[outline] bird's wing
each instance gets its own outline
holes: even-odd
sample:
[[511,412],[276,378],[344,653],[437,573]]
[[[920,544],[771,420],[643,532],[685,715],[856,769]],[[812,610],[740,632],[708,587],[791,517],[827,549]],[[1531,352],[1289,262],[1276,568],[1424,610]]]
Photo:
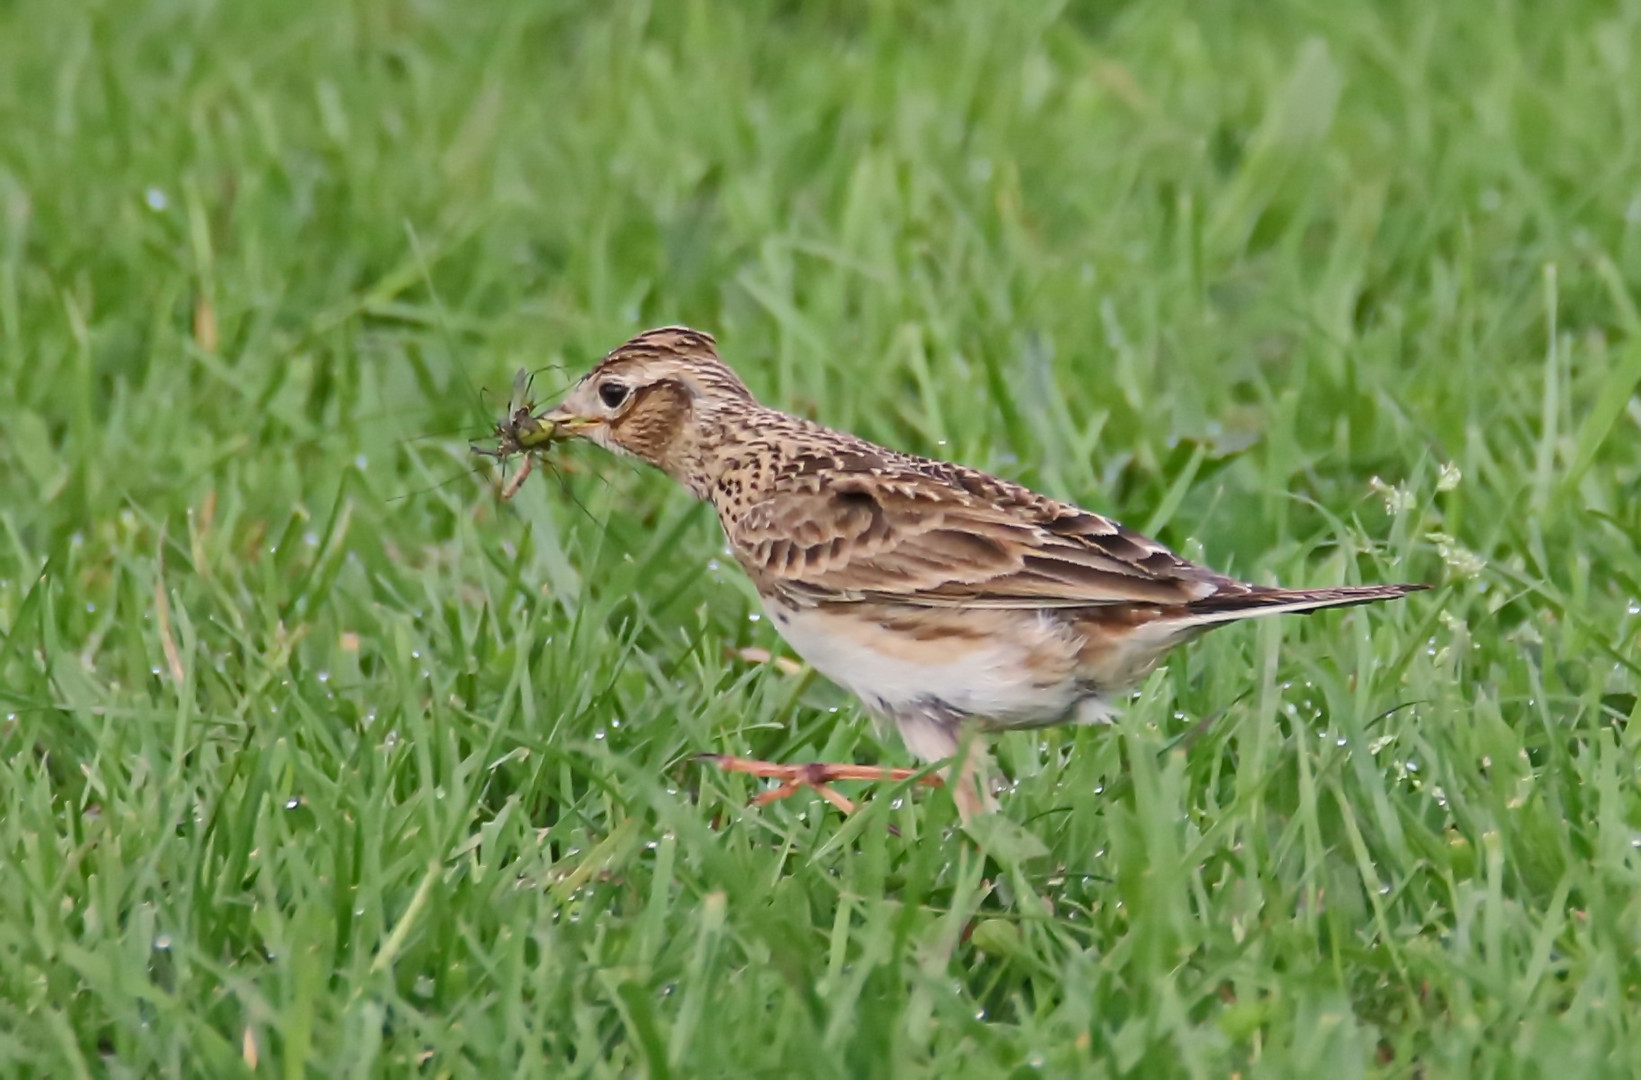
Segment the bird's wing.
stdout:
[[798,602],[885,601],[927,606],[1076,607],[1136,603],[1174,606],[1249,587],[1179,557],[1167,548],[1111,520],[978,471],[930,460],[873,454],[836,455],[789,465],[761,495],[724,522],[741,563],[764,588]]

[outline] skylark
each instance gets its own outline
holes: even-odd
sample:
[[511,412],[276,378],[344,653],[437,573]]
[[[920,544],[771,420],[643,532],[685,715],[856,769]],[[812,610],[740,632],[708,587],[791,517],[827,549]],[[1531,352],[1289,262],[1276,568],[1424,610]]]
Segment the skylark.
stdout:
[[[969,747],[975,733],[1106,720],[1116,697],[1135,687],[1170,649],[1219,624],[1253,616],[1305,612],[1401,597],[1426,586],[1406,584],[1295,590],[1248,584],[1194,563],[1115,521],[968,467],[899,452],[762,405],[721,358],[711,335],[680,326],[646,331],[611,352],[573,387],[560,405],[538,415],[514,413],[496,432],[508,451],[529,451],[553,439],[579,437],[657,467],[714,507],[736,559],[751,578],[778,633],[815,669],[856,695],[881,725],[895,728],[911,753],[928,763],[952,758],[953,795],[964,820],[994,805],[984,780],[983,750]],[[846,811],[851,804],[827,785],[830,780],[910,776],[914,771],[825,764],[786,766],[718,756],[718,765],[786,781],[760,801],[809,785]]]

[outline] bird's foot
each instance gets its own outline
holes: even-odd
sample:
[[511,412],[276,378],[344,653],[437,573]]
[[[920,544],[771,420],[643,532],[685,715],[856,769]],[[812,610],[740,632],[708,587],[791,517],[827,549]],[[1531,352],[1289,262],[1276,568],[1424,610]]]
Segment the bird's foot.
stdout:
[[918,782],[931,787],[942,787],[945,781],[938,775],[923,775],[924,769],[892,768],[844,763],[811,763],[787,765],[721,754],[701,754],[695,759],[712,764],[721,769],[780,781],[779,785],[755,796],[752,805],[763,806],[788,797],[805,787],[811,788],[828,802],[847,815],[856,809],[855,803],[830,786],[833,782],[858,780],[899,781],[916,778]]

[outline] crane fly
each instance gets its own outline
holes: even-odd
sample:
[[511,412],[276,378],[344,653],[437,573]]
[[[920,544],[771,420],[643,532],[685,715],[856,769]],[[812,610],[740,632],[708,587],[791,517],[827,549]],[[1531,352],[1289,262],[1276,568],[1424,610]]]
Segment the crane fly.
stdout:
[[532,375],[522,368],[515,374],[507,415],[493,427],[494,448],[471,444],[471,452],[503,462],[522,456],[522,461],[516,473],[501,489],[500,498],[510,500],[516,495],[531,472],[535,455],[544,450],[556,436],[556,426],[536,412],[531,395]]

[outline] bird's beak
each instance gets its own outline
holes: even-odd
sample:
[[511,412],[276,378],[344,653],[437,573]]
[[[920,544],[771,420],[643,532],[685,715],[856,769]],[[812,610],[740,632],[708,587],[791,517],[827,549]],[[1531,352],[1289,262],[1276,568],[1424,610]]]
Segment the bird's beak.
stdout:
[[539,417],[539,422],[550,430],[554,440],[570,438],[581,434],[588,428],[603,423],[602,418],[579,415],[562,404],[551,409]]

